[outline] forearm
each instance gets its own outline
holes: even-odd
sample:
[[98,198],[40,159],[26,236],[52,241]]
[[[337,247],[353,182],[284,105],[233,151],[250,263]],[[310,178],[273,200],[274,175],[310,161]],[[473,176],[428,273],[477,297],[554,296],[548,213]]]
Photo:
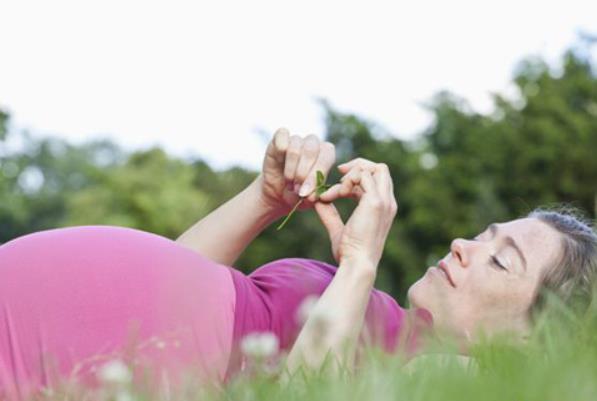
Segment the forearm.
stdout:
[[366,261],[342,262],[333,279],[313,308],[286,360],[286,374],[292,375],[297,369],[318,370],[322,367],[327,355],[332,358],[331,368],[334,374],[340,366],[352,369],[356,353],[360,333],[363,327],[365,313],[376,276],[376,266]]
[[281,215],[261,201],[260,194],[261,177],[257,177],[248,187],[199,221],[183,233],[176,242],[212,260],[231,267],[253,239]]

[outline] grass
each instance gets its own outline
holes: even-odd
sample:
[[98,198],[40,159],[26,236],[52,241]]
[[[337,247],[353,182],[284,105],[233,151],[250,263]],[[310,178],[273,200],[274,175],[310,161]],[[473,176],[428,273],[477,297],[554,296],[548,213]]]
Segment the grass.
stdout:
[[250,374],[239,375],[224,388],[208,388],[192,381],[179,387],[151,394],[132,384],[108,385],[94,391],[81,389],[60,391],[48,396],[37,396],[35,400],[115,400],[119,401],[142,400],[222,400],[262,401],[275,400],[291,401],[308,400],[391,400],[426,401],[441,400],[476,401],[531,400],[552,401],[573,400],[597,400],[597,308],[593,307],[584,317],[578,317],[563,306],[555,304],[538,321],[532,336],[524,346],[513,344],[504,338],[482,341],[471,350],[471,357],[464,360],[446,347],[436,348],[434,352],[414,359],[405,364],[401,358],[380,353],[372,349],[356,374],[333,378],[322,375],[298,375],[287,384],[282,384],[270,373],[254,368]]

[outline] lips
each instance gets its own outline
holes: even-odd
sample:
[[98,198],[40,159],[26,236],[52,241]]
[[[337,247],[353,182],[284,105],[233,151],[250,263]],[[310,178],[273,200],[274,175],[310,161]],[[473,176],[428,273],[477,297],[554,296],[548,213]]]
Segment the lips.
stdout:
[[452,277],[449,270],[447,263],[443,260],[441,260],[438,264],[438,268],[444,272],[447,277],[448,280],[453,287],[456,288],[456,286]]

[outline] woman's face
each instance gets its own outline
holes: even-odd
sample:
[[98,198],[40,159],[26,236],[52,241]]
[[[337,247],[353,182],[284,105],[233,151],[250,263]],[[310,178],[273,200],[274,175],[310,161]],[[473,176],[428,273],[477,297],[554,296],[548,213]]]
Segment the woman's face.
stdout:
[[492,224],[472,240],[456,239],[452,242],[449,253],[435,267],[430,267],[420,279],[409,288],[408,296],[411,306],[424,308],[430,311],[433,316],[434,326],[439,332],[454,335],[458,338],[470,339],[482,329],[487,335],[507,330],[514,330],[524,333],[528,328],[529,322],[527,313],[538,287],[543,270],[557,258],[561,250],[560,235],[555,229],[535,218],[524,218],[504,223]]

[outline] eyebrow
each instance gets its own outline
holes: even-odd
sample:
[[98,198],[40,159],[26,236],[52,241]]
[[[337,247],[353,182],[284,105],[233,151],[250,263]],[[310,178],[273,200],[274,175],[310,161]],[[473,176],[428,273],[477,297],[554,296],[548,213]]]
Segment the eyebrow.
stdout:
[[[511,236],[505,236],[503,240],[507,243],[506,244],[514,248],[518,254],[523,263],[523,266],[526,272],[527,269],[527,263],[526,258],[525,258],[523,253],[520,248]],[[498,230],[498,225],[495,223],[491,223],[488,227],[494,237],[497,234]]]

